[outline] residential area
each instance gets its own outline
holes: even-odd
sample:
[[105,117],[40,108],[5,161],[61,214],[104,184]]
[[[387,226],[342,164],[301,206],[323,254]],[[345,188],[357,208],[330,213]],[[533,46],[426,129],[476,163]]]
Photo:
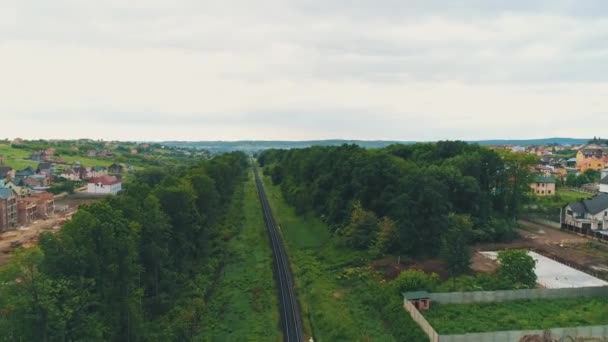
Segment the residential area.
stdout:
[[[15,248],[32,246],[42,231],[57,231],[65,221],[70,219],[80,205],[90,203],[109,195],[115,195],[121,191],[123,180],[135,171],[136,167],[129,163],[114,162],[124,153],[130,155],[140,154],[151,164],[155,159],[146,153],[151,147],[147,144],[141,144],[136,147],[119,149],[115,152],[118,147],[111,144],[102,143],[103,148],[99,147],[100,143],[85,142],[87,147],[92,144],[98,148],[89,148],[79,154],[78,142],[64,143],[55,148],[53,142],[30,142],[20,139],[16,139],[3,145],[0,141],[0,265],[6,262]],[[138,168],[145,167],[145,163],[140,162]],[[59,147],[66,144],[74,144],[68,147]]]

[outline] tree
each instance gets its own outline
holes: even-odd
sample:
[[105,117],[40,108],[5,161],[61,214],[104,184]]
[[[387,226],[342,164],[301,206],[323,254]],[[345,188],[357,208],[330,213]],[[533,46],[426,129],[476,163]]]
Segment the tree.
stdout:
[[408,271],[401,272],[398,277],[394,279],[391,283],[394,292],[400,295],[404,292],[413,291],[433,291],[439,284],[440,280],[438,275],[434,273],[428,274],[419,270],[406,270]]
[[536,261],[524,250],[506,250],[498,252],[498,259],[500,266],[498,273],[500,277],[517,288],[535,288],[537,279],[535,272]]
[[378,221],[378,231],[377,236],[374,243],[373,250],[374,254],[382,254],[394,252],[398,248],[399,244],[399,239],[398,232],[396,227],[396,223],[391,219],[387,217],[384,217]]
[[365,249],[370,246],[375,236],[378,229],[378,220],[374,213],[367,211],[357,202],[354,206],[351,215],[350,223],[344,229],[343,233],[346,244],[356,249]]
[[452,277],[464,273],[469,272],[471,253],[469,246],[470,239],[473,225],[469,216],[467,215],[460,215],[451,213],[448,217],[448,230],[442,235],[441,250],[440,254],[446,262],[448,271]]

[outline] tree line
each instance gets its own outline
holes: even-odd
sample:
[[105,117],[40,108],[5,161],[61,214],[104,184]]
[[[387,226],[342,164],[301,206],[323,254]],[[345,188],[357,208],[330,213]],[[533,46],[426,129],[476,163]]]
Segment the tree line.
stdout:
[[[379,253],[397,253],[413,256],[434,256],[443,253],[450,254],[449,250],[442,251],[442,241],[448,240],[456,244],[468,244],[474,241],[504,241],[514,237],[513,224],[527,198],[531,176],[528,168],[535,163],[534,156],[493,150],[473,144],[457,141],[405,145],[393,145],[380,149],[366,149],[353,145],[285,150],[268,150],[258,155],[258,160],[274,184],[280,185],[284,197],[300,214],[312,211],[330,225],[335,237],[354,249],[367,250]],[[463,267],[455,264],[455,272]]]
[[225,222],[230,221],[226,214],[237,199],[248,163],[244,153],[229,153],[188,167],[152,168],[140,171],[121,194],[81,208],[57,234],[41,234],[38,248],[20,251],[8,265],[0,270],[0,341],[105,341],[190,340],[201,331],[200,321],[205,309],[205,301],[221,268],[223,243],[232,229]]

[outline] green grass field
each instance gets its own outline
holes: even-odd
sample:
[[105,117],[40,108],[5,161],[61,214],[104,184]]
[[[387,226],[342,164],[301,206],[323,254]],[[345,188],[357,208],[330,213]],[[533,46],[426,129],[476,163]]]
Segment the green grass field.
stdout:
[[36,167],[38,163],[33,161],[26,161],[30,154],[27,150],[13,148],[6,144],[0,144],[0,155],[4,155],[4,165],[11,167],[17,170],[25,168],[29,166]]
[[[23,169],[28,166],[36,167],[39,162],[27,160],[31,152],[23,149],[14,148],[5,144],[0,144],[0,154],[3,155],[5,160],[4,165],[9,166],[17,170]],[[72,163],[78,161],[84,166],[90,167],[93,166],[108,166],[112,164],[113,160],[98,159],[81,156],[73,156],[63,155],[59,157],[69,163]]]
[[570,299],[549,300],[517,301],[498,303],[459,304],[432,304],[431,310],[422,313],[439,334],[459,334],[481,332],[516,330],[525,330],[598,325],[608,324],[608,298],[568,298]]
[[390,296],[388,301],[379,303],[384,308],[391,308],[389,317],[386,312],[381,313],[377,303],[378,296],[375,295],[380,287],[377,280],[355,281],[347,282],[341,281],[337,278],[346,268],[366,265],[364,254],[337,246],[333,241],[326,224],[313,215],[297,216],[293,208],[285,202],[278,187],[272,185],[268,178],[264,178],[267,194],[277,221],[285,239],[296,282],[297,292],[306,329],[309,335],[313,335],[316,341],[387,341],[406,340],[412,342],[429,340],[402,308],[402,300],[399,295]]
[[203,333],[201,339],[205,341],[282,341],[279,323],[278,302],[273,274],[273,260],[265,228],[260,205],[252,173],[250,173],[249,178],[245,185],[242,216],[243,220],[242,228],[227,244],[228,257],[223,269],[221,278],[216,285],[216,290],[211,297],[203,325]]
[[555,196],[537,197],[535,199],[538,204],[546,208],[560,208],[571,202],[579,201],[582,198],[589,198],[593,196],[593,195],[587,193],[571,191],[572,190],[564,190],[558,189]]

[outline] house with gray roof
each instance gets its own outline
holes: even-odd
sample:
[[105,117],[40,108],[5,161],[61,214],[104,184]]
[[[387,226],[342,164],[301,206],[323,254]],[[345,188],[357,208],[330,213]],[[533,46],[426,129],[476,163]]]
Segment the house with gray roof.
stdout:
[[570,203],[562,209],[561,218],[562,229],[566,229],[587,235],[594,235],[601,231],[605,231],[608,227],[608,193],[601,193],[589,199],[581,199],[578,201]]

